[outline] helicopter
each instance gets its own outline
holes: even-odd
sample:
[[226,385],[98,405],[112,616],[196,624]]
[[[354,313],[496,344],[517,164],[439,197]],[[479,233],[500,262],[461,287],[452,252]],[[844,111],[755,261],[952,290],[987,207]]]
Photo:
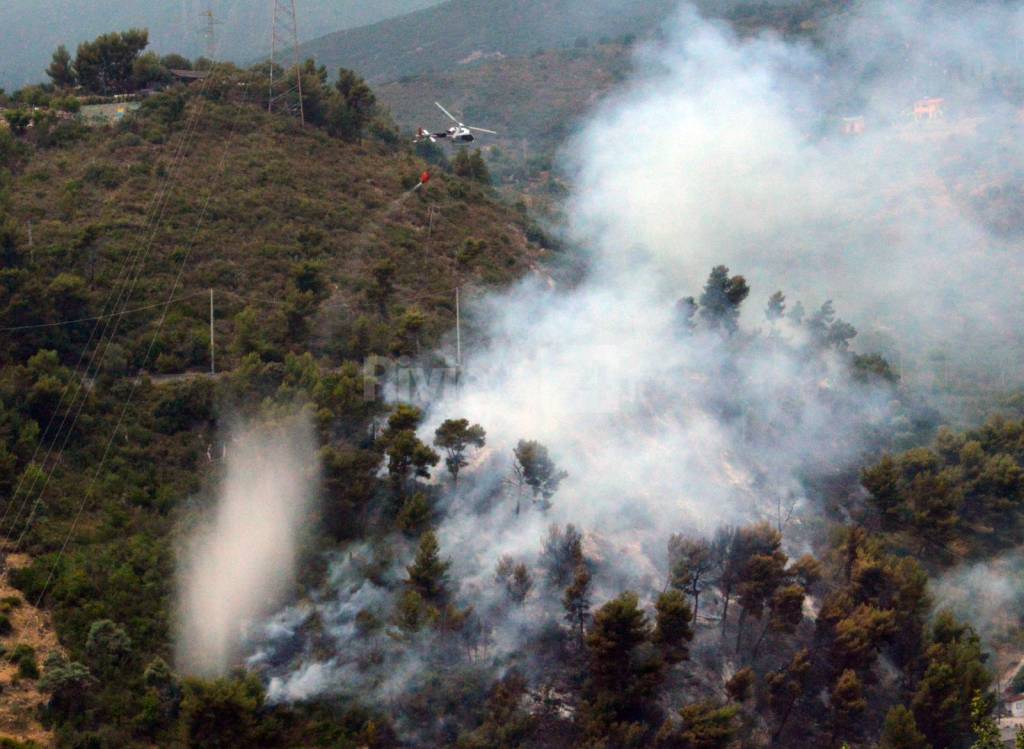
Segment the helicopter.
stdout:
[[421,127],[417,132],[414,142],[418,143],[428,140],[433,143],[444,138],[456,144],[472,143],[475,139],[474,132],[479,132],[496,135],[495,131],[466,125],[453,116],[446,108],[436,101],[436,106],[450,119],[454,122],[456,126],[450,127],[446,132],[432,133]]

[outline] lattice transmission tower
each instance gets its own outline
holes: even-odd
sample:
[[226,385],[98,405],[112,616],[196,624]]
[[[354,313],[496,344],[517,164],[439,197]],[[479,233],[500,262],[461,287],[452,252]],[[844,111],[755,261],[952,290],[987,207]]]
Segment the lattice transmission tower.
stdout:
[[212,8],[210,8],[201,14],[204,21],[204,25],[201,31],[204,41],[204,52],[207,59],[212,63],[216,60],[217,50],[217,38],[216,27],[223,23],[215,18]]
[[[299,55],[298,26],[295,0],[274,0],[272,37],[269,80],[268,112],[274,111],[275,104],[282,100],[287,104],[288,98],[293,91],[297,92],[299,118],[304,126],[304,110]],[[294,87],[289,81],[289,75],[284,75],[282,83],[288,87],[284,92],[277,92],[281,86],[275,80],[275,66],[287,51],[288,46],[291,46],[295,76]]]

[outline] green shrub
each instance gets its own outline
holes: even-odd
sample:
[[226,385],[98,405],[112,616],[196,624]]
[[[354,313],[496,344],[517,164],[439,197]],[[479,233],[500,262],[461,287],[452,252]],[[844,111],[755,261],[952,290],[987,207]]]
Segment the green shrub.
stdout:
[[8,657],[9,660],[17,665],[19,677],[30,679],[34,679],[38,678],[40,674],[36,658],[35,650],[32,646],[25,644],[17,644]]

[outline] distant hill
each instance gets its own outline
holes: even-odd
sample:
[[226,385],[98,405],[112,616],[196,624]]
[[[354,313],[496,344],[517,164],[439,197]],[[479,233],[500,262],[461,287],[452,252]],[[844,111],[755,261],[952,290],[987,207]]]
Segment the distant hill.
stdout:
[[678,0],[642,0],[630,3],[615,0],[449,0],[438,6],[362,28],[330,34],[303,45],[302,53],[329,67],[343,66],[355,69],[372,81],[387,81],[410,75],[450,70],[475,62],[507,56],[525,56],[535,51],[567,46],[585,38],[589,42],[651,32],[679,6]]
[[377,87],[378,95],[404,130],[411,131],[420,125],[432,129],[445,126],[446,120],[433,102],[440,101],[468,123],[497,130],[498,136],[486,136],[478,142],[485,147],[497,145],[511,158],[532,162],[535,168],[544,169],[552,154],[571,131],[576,121],[583,117],[602,95],[623,80],[631,65],[629,48],[620,44],[605,44],[576,49],[555,50],[524,57],[515,57],[437,73],[403,78]]
[[[73,54],[77,44],[106,32],[138,27],[149,28],[153,48],[161,54],[176,52],[192,57],[205,53],[203,13],[210,8],[219,22],[217,26],[219,57],[243,63],[261,54],[270,46],[272,1],[266,0],[94,0],[72,3],[67,0],[5,0],[0,5],[0,85],[10,90],[45,79],[44,71],[55,47],[65,44]],[[439,0],[299,0],[299,38],[312,38],[324,32],[361,26],[437,4]]]
[[[680,8],[681,0],[449,0],[439,5],[364,27],[329,34],[304,44],[301,51],[329,67],[352,67],[373,82],[388,81],[411,75],[452,71],[481,61],[528,55],[538,51],[574,46],[578,42],[595,43],[649,35]],[[694,4],[706,15],[728,19],[741,33],[771,26],[783,33],[805,33],[813,29],[816,16],[849,5],[852,0],[695,0]]]

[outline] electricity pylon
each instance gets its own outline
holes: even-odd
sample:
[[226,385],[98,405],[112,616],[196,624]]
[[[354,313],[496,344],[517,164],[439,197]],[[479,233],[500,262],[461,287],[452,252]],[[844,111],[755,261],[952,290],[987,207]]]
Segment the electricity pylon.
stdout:
[[212,9],[209,9],[202,14],[205,23],[202,32],[205,44],[205,56],[212,64],[216,57],[217,49],[216,26],[221,25],[221,21],[215,19]]
[[298,38],[296,5],[295,0],[274,0],[272,41],[270,61],[268,111],[272,113],[276,100],[285,98],[292,92],[290,88],[282,94],[276,96],[274,74],[278,57],[283,55],[289,44],[292,48],[295,73],[295,89],[298,93],[299,113],[300,120],[304,126],[304,112]]

